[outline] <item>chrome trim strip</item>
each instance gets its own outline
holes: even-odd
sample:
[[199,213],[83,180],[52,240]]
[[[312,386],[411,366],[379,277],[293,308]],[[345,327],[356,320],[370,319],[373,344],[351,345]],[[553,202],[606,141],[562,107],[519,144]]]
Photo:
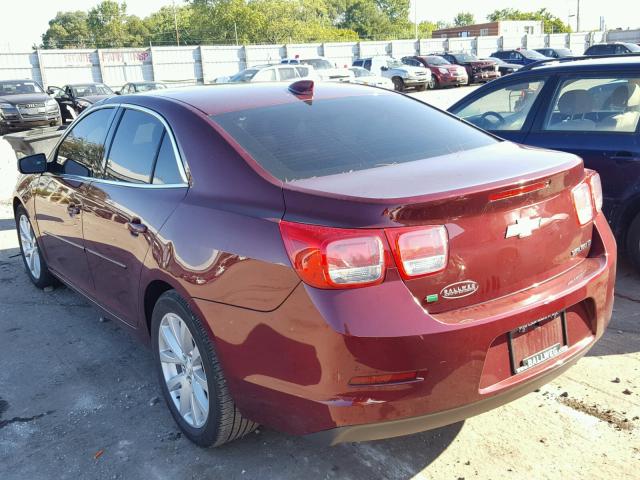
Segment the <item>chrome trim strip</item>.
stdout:
[[70,180],[82,181],[88,183],[94,183],[114,185],[125,187],[158,189],[177,188],[187,188],[190,186],[186,183],[178,184],[155,184],[133,183],[123,182],[115,180],[103,179],[91,177],[85,177],[76,175],[62,174],[51,174],[51,175]]
[[47,231],[42,231],[43,235],[47,235],[56,238],[56,239],[73,246],[82,250],[85,250],[85,247],[76,243],[66,239]]
[[110,258],[91,249],[85,247],[85,251],[101,258],[112,263],[121,268],[126,269],[128,267],[124,264]]
[[112,263],[124,269],[128,269],[126,265],[122,263],[112,259],[91,249],[89,249],[83,246],[47,231],[43,231],[43,235],[47,235],[56,238],[56,239],[73,246],[82,250],[88,253],[90,253]]
[[126,108],[143,112],[152,116],[161,122],[169,136],[180,175],[184,183],[178,184],[136,184],[114,180],[101,179],[93,177],[83,177],[75,175],[60,175],[66,178],[77,178],[90,181],[118,185],[138,187],[169,188],[186,187],[190,187],[190,177],[187,173],[189,169],[178,148],[173,131],[164,118],[158,113],[148,108],[137,105],[124,103],[118,104],[108,104],[92,107],[85,110],[79,115],[73,123],[69,125],[64,133],[54,147],[51,152],[55,152],[75,125],[78,122],[87,115],[98,110],[110,108]]

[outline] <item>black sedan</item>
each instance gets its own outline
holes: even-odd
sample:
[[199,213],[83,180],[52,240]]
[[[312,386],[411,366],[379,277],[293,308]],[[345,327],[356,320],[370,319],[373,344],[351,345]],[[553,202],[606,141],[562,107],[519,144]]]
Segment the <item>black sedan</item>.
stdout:
[[115,95],[112,89],[102,83],[86,83],[82,84],[70,84],[60,88],[51,85],[46,91],[59,103],[63,120],[72,120],[78,116],[81,112],[95,103],[101,100]]

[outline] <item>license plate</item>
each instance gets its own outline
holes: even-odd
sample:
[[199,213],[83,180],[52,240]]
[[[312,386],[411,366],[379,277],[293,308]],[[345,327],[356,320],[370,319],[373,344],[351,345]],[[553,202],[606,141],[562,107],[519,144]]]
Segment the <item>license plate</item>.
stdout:
[[510,360],[513,374],[521,373],[562,353],[568,348],[566,321],[564,312],[558,312],[522,326],[508,333]]
[[27,114],[32,115],[43,113],[45,113],[45,108],[26,108],[26,109],[22,111]]

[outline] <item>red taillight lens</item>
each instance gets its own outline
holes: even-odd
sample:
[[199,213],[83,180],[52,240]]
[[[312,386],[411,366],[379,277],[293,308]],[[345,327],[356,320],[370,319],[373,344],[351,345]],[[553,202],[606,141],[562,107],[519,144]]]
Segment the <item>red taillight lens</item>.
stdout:
[[386,244],[382,230],[344,229],[302,224],[282,221],[280,227],[285,246],[294,267],[301,279],[309,285],[320,288],[353,288],[378,284],[383,281],[386,268]]
[[445,269],[448,261],[448,236],[445,226],[422,226],[416,227],[387,229],[386,233],[393,250],[396,262],[402,276],[406,279],[419,277],[436,273]]
[[580,225],[584,225],[593,220],[594,214],[593,198],[589,184],[584,181],[572,189],[572,196]]
[[593,203],[597,212],[601,212],[603,204],[603,195],[600,177],[598,173],[593,172],[589,178],[589,182],[593,199]]

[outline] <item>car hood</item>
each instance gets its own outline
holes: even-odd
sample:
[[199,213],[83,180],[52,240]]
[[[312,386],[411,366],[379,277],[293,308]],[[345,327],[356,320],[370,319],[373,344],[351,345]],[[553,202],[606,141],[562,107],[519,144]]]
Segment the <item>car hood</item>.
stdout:
[[97,102],[100,100],[112,97],[114,95],[91,95],[89,96],[77,97],[77,100],[83,100],[87,101],[92,104]]
[[8,103],[14,105],[18,104],[31,103],[41,103],[45,102],[51,98],[48,95],[43,93],[31,93],[27,94],[18,94],[12,95],[0,96],[0,103]]
[[407,66],[399,67],[395,67],[390,70],[403,71],[407,72],[411,74],[423,73],[427,73],[428,69],[421,67],[406,65]]
[[492,61],[480,60],[475,60],[477,61],[463,62],[462,61],[461,65],[469,65],[473,67],[484,67],[496,65],[496,63]]

